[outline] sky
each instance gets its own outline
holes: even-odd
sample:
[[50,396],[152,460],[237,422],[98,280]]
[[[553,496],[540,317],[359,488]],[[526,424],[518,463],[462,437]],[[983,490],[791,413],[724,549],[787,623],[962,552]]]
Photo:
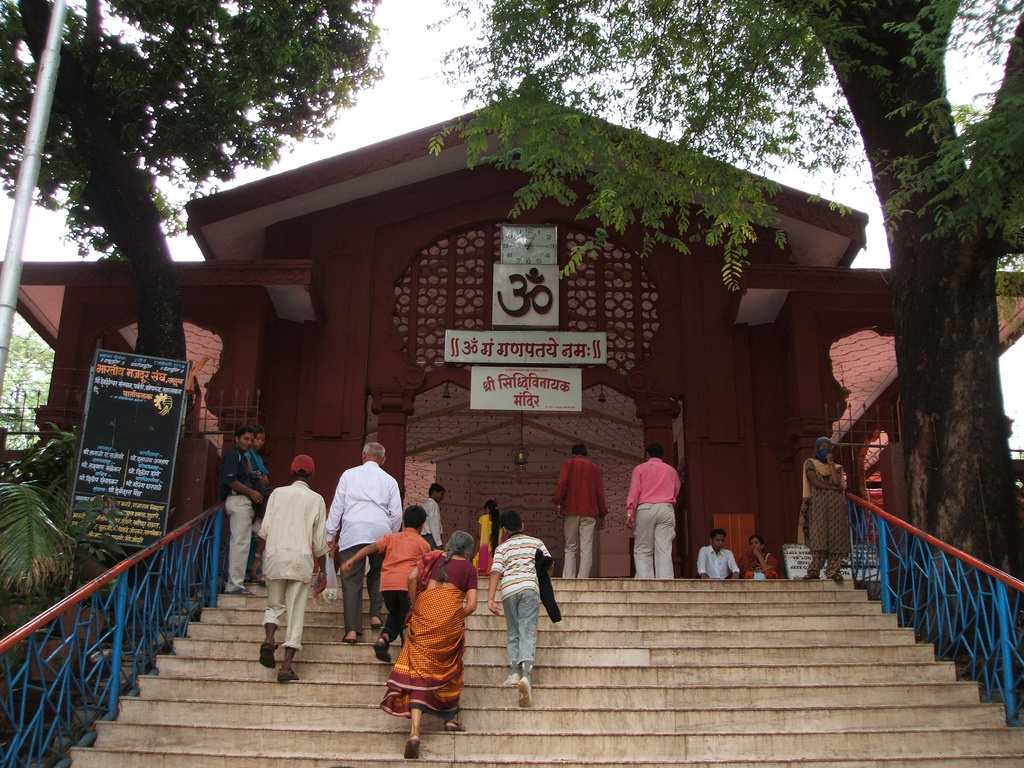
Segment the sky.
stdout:
[[[445,0],[384,0],[379,7],[377,22],[381,28],[384,76],[373,88],[359,96],[355,107],[342,113],[330,132],[334,135],[318,141],[305,141],[290,148],[270,170],[252,169],[242,170],[235,179],[219,186],[224,189],[396,136],[464,113],[472,107],[464,102],[462,89],[445,78],[443,54],[467,39],[468,29],[457,23],[433,26],[447,16]],[[889,257],[880,209],[864,163],[840,177],[812,176],[795,169],[772,175],[776,180],[823,197],[832,199],[869,214],[866,249],[857,257],[854,267],[888,267]],[[63,241],[64,221],[60,214],[34,208],[30,219],[25,254],[29,260],[78,260],[76,245]],[[991,89],[999,70],[981,62],[953,55],[948,62],[951,100],[956,104],[977,102],[979,95]],[[1024,342],[1002,355],[1001,366],[1006,412],[1017,421],[1013,446],[1024,449]],[[171,252],[177,260],[202,260],[197,245],[185,234],[170,239]],[[12,204],[7,198],[0,198],[0,232],[8,232]]]

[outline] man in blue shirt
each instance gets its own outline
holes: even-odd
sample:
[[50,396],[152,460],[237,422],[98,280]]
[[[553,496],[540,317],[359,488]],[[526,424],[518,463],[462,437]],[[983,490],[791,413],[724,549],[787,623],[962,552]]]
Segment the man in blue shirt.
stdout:
[[[259,425],[253,425],[253,439],[252,446],[245,454],[256,483],[256,488],[265,498],[269,498],[272,488],[267,467],[262,456],[262,450],[266,442],[267,437],[265,428]],[[262,567],[262,558],[264,546],[263,540],[257,536],[253,536],[246,564],[246,580],[256,582],[263,583],[260,574]],[[261,504],[254,507],[254,531],[258,531],[261,526],[265,505]]]
[[220,475],[220,496],[224,501],[226,513],[229,519],[230,535],[228,554],[228,571],[225,592],[252,595],[244,587],[245,568],[253,532],[254,506],[263,503],[263,496],[258,489],[259,483],[246,456],[253,443],[254,429],[248,426],[242,426],[235,430],[235,443],[224,455]]

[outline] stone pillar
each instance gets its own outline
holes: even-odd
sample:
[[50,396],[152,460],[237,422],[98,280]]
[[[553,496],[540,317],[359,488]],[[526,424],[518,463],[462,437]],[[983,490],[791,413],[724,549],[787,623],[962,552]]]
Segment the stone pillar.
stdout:
[[413,405],[414,395],[408,391],[404,393],[378,393],[373,396],[372,409],[377,416],[378,424],[377,434],[379,442],[384,446],[386,453],[385,470],[397,480],[404,500],[405,494],[405,477],[406,433],[408,417],[413,413]]

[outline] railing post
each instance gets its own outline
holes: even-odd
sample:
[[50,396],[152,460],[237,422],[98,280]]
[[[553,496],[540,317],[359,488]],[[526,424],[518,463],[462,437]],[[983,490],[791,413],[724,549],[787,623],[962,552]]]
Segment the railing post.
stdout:
[[879,517],[876,521],[878,528],[878,545],[880,596],[884,613],[894,613],[893,601],[890,586],[890,567],[888,549],[888,542],[889,534],[887,521]]
[[108,696],[107,717],[111,719],[115,718],[117,713],[120,688],[125,627],[126,622],[128,583],[129,570],[117,577],[114,594],[114,603],[115,613],[110,664],[111,681]]
[[223,529],[224,509],[219,509],[214,513],[212,542],[209,557],[209,581],[207,587],[207,607],[216,608],[217,604],[219,588],[219,568]]
[[999,671],[1003,698],[1006,711],[1006,720],[1009,725],[1018,725],[1018,712],[1014,684],[1015,679],[1013,666],[1015,645],[1012,624],[1010,619],[1009,600],[1005,584],[998,580],[992,579],[994,587],[993,592],[998,623],[1000,666]]

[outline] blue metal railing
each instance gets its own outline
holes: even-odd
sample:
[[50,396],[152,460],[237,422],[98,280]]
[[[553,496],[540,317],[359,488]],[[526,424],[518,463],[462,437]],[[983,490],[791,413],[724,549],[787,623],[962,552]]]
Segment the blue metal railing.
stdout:
[[153,670],[156,655],[170,649],[173,638],[182,636],[204,606],[215,606],[219,586],[223,516],[217,506],[99,576],[0,642],[1,689],[0,694],[0,768],[30,765],[53,765],[61,761],[71,747],[87,737],[96,719],[111,719],[117,715],[119,696],[135,689],[138,676]]
[[852,561],[854,580],[878,583],[883,612],[896,614],[900,625],[913,628],[919,640],[934,643],[937,657],[956,661],[959,672],[979,682],[985,700],[1003,702],[1008,725],[1018,725],[1024,682],[1024,583],[931,536],[862,499],[848,494],[854,547]]

